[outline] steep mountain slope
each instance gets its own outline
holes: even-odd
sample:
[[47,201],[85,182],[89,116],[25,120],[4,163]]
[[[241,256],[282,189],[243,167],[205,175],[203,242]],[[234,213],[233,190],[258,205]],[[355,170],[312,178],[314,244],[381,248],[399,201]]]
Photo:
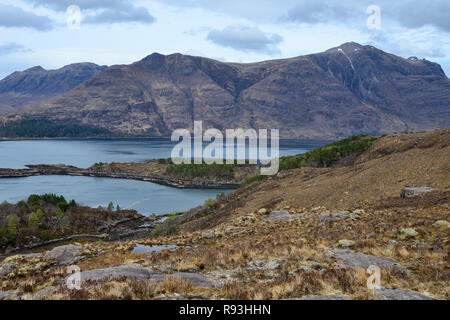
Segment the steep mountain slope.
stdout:
[[46,70],[39,66],[28,69],[22,72],[15,72],[7,77],[0,81],[0,114],[14,111],[29,106],[45,102],[72,89],[89,78],[106,68],[106,66],[100,66],[90,63],[80,63],[76,64],[72,64],[56,70]]
[[371,46],[364,46],[354,43],[348,43],[322,53],[288,59],[247,64],[225,63],[204,58],[174,54],[168,56],[153,54],[131,65],[113,66],[102,71],[76,88],[49,102],[8,117],[3,122],[42,118],[61,123],[72,123],[103,128],[119,134],[157,136],[169,136],[175,128],[192,128],[193,120],[204,120],[204,127],[229,128],[280,128],[282,138],[336,138],[362,133],[378,134],[449,127],[450,121],[450,82],[438,64],[423,60],[409,60],[386,53]]

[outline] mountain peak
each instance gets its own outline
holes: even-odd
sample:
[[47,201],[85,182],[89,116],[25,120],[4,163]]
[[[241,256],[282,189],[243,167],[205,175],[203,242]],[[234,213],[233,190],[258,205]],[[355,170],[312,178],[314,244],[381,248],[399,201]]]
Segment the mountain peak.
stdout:
[[32,67],[28,69],[27,69],[23,72],[37,72],[46,71],[43,67],[39,66],[35,66],[33,67]]

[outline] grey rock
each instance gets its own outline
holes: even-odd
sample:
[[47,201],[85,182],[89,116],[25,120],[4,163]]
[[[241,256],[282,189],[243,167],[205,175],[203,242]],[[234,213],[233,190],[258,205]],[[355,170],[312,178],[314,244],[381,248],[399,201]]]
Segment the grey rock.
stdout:
[[411,228],[405,228],[407,229],[402,229],[400,232],[402,237],[409,238],[414,238],[418,236],[419,234],[415,229]]
[[97,269],[86,271],[81,272],[80,276],[82,284],[91,281],[107,281],[123,277],[132,278],[139,280],[147,280],[151,278],[155,273],[149,269],[148,269],[136,264],[132,264],[128,265],[123,265],[115,267],[102,269]]
[[348,216],[348,213],[346,212],[339,212],[337,213],[332,213],[322,214],[320,217],[320,222],[332,222],[341,220],[345,220]]
[[334,249],[329,251],[338,259],[342,261],[345,266],[353,267],[357,267],[361,268],[366,269],[370,266],[374,265],[381,268],[390,269],[396,270],[404,273],[409,274],[409,270],[405,267],[400,264],[396,261],[391,259],[368,255],[351,250],[347,249]]
[[274,211],[272,212],[268,215],[263,217],[262,219],[272,221],[290,221],[292,218],[289,212],[285,210],[280,210],[282,211]]
[[202,275],[197,273],[185,273],[181,272],[170,274],[163,274],[155,272],[148,268],[143,267],[137,264],[132,264],[130,265],[123,265],[115,267],[103,269],[98,269],[81,272],[80,276],[82,284],[95,281],[99,282],[108,281],[115,279],[122,278],[122,277],[135,279],[139,281],[143,281],[158,282],[163,280],[167,277],[177,277],[186,279],[191,282],[195,286],[209,288],[214,286],[215,284]]
[[327,300],[353,300],[351,297],[343,295],[327,295],[323,296],[306,296],[299,299],[297,300],[318,300],[322,301]]
[[209,239],[213,238],[213,235],[212,234],[207,232],[203,232],[202,235],[203,238]]
[[432,298],[415,292],[398,289],[383,288],[381,289],[376,289],[374,293],[377,298],[383,300],[436,300]]
[[0,291],[0,300],[6,300],[14,297],[16,293],[16,291],[12,290],[10,291]]
[[53,286],[51,286],[36,292],[33,296],[33,300],[43,300],[49,296],[50,295],[57,291],[57,288]]
[[401,197],[404,198],[411,198],[419,196],[425,193],[428,193],[434,191],[434,189],[433,188],[425,187],[420,187],[414,188],[406,187],[402,190]]
[[57,247],[46,253],[45,257],[48,259],[52,259],[57,260],[59,265],[70,265],[75,263],[80,260],[80,252],[82,248],[81,246],[70,245],[67,245],[63,246]]
[[5,264],[0,267],[0,276],[4,276],[7,275],[13,271],[13,270],[17,268],[18,264],[14,262],[10,262]]

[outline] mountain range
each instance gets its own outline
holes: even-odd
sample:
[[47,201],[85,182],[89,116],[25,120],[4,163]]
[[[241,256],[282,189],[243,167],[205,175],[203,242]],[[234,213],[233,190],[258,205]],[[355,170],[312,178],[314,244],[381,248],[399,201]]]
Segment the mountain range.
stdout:
[[46,71],[39,67],[15,73],[0,81],[0,109],[13,112],[3,116],[0,120],[3,126],[19,125],[24,120],[43,119],[59,125],[74,125],[105,130],[115,135],[165,137],[170,136],[173,130],[180,128],[192,129],[194,120],[203,120],[203,128],[212,127],[222,130],[237,128],[278,128],[282,138],[308,138],[335,139],[356,134],[386,134],[397,132],[422,131],[450,127],[450,81],[437,63],[413,57],[407,59],[387,53],[372,46],[365,46],[355,43],[346,43],[324,52],[292,58],[252,63],[227,63],[205,58],[179,54],[165,55],[154,53],[133,64],[102,67],[92,64],[77,64],[54,71]]

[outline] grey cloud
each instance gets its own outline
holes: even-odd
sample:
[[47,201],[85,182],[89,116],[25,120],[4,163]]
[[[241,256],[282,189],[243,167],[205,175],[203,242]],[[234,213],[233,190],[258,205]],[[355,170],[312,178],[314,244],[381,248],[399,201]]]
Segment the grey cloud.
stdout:
[[106,9],[97,14],[86,16],[83,20],[84,23],[98,24],[107,23],[113,23],[136,22],[146,24],[153,24],[156,20],[148,11],[146,8],[140,7],[134,7],[125,11],[109,9]]
[[428,25],[434,26],[446,32],[450,32],[450,20],[449,16],[450,8],[450,2],[447,0],[437,0],[433,1],[423,1],[419,2],[405,1],[395,2],[386,4],[386,15],[396,20],[404,26],[410,28],[419,28]]
[[82,11],[83,19],[83,23],[98,24],[124,23],[129,22],[134,22],[146,24],[154,23],[157,20],[150,14],[146,8],[133,6],[132,1],[124,0],[39,0],[24,0],[37,6],[41,6],[60,11],[66,11],[69,6],[74,5],[79,6]]
[[224,47],[229,47],[239,51],[273,54],[281,52],[277,46],[283,40],[281,36],[276,34],[270,34],[262,32],[260,29],[254,27],[240,26],[230,26],[222,30],[211,30],[207,36],[207,40],[214,42],[214,43]]
[[450,33],[450,20],[448,16],[450,11],[450,2],[447,0],[423,1],[401,0],[394,1],[388,0],[351,0],[336,2],[338,1],[320,0],[305,0],[287,11],[279,21],[289,22],[320,23],[327,22],[334,23],[338,22],[347,23],[359,23],[367,18],[365,10],[370,5],[378,5],[381,9],[382,19],[386,19],[390,22],[396,22],[407,28],[419,28],[427,25],[431,25]]
[[8,5],[0,4],[0,26],[11,28],[12,27],[17,27],[30,28],[35,29],[41,31],[48,31],[53,28],[51,20],[47,17],[37,15],[31,12],[25,11],[19,7]]
[[328,1],[307,0],[300,3],[300,4],[289,10],[286,15],[279,20],[286,20],[291,22],[308,23],[341,22],[345,22],[358,16],[362,16],[364,12],[362,7],[356,3],[350,6],[347,4]]
[[21,45],[14,42],[10,42],[8,43],[0,44],[0,55],[5,55],[20,52],[31,52],[31,50]]
[[76,5],[82,9],[99,9],[104,8],[117,9],[129,6],[130,1],[124,0],[23,0],[30,3],[37,7],[41,6],[49,8],[60,11],[66,11],[67,8],[72,5]]

